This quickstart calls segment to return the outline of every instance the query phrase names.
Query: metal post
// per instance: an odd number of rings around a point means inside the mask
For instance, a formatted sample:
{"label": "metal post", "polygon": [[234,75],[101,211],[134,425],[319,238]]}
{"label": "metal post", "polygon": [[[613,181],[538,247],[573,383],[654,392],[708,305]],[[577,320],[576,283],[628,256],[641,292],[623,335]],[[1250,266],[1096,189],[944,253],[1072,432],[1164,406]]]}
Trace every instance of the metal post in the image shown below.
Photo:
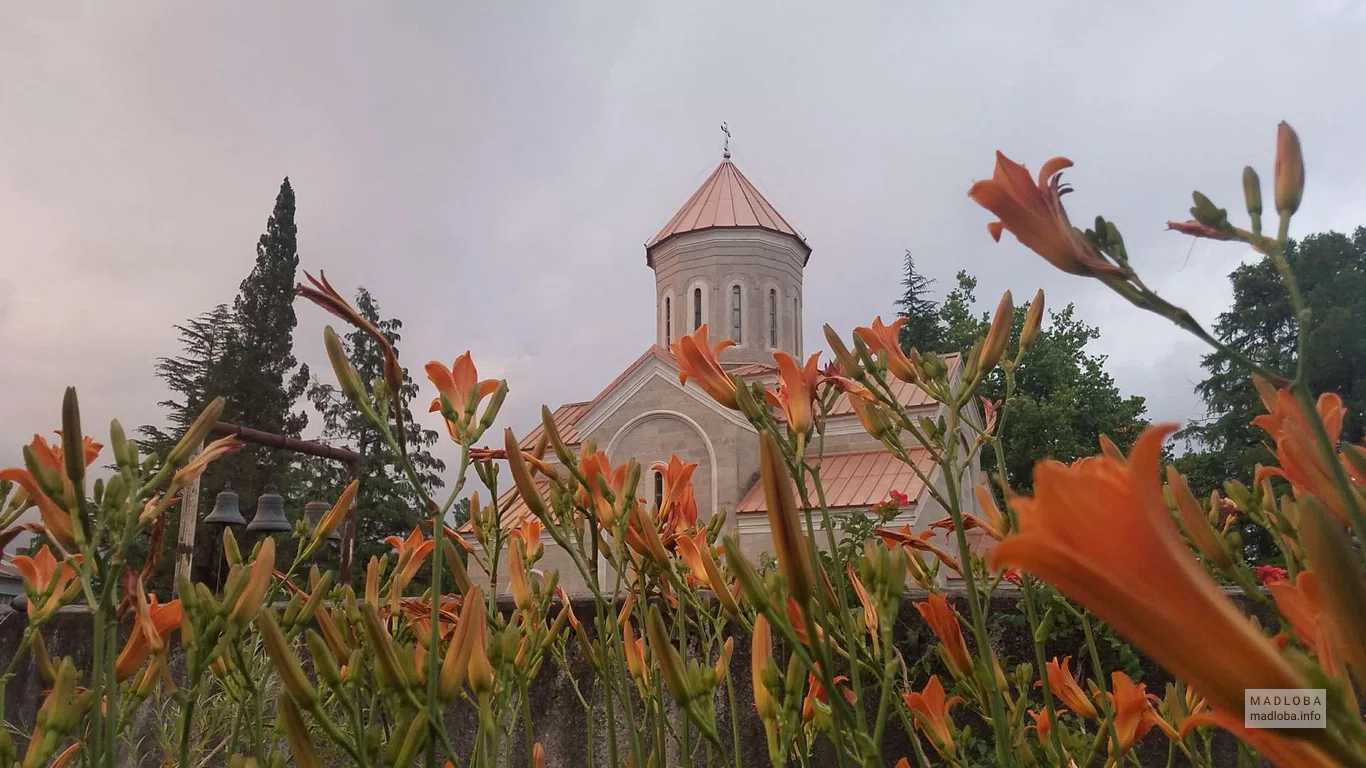
{"label": "metal post", "polygon": [[[198,506],[200,491],[200,478],[196,477],[188,489],[181,493],[181,513],[177,541],[175,575],[172,587],[172,595],[177,595],[182,575],[189,579],[192,563],[196,531]],[[195,450],[193,454],[198,455],[203,446],[202,442]]]}

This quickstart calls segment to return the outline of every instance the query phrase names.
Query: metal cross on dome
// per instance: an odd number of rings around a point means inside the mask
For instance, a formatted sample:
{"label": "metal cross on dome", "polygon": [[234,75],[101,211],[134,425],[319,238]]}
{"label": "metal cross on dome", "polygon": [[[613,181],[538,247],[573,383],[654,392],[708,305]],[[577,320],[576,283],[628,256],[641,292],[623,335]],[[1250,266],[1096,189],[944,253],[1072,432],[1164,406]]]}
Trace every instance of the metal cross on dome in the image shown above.
{"label": "metal cross on dome", "polygon": [[727,159],[731,157],[729,146],[731,137],[731,133],[726,122],[724,120],[721,124],[721,130],[726,136],[723,149],[723,158]]}

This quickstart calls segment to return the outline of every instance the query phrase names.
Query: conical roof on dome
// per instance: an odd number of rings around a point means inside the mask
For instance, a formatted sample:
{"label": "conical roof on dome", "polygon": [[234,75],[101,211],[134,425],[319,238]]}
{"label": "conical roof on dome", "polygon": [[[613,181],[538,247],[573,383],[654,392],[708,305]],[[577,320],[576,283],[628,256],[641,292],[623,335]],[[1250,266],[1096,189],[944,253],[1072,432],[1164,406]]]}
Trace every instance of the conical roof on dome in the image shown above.
{"label": "conical roof on dome", "polygon": [[810,248],[801,234],[787,222],[730,160],[728,155],[673,217],[645,246],[648,251],[667,239],[684,233],[725,227],[758,228],[794,237],[804,246],[809,254]]}

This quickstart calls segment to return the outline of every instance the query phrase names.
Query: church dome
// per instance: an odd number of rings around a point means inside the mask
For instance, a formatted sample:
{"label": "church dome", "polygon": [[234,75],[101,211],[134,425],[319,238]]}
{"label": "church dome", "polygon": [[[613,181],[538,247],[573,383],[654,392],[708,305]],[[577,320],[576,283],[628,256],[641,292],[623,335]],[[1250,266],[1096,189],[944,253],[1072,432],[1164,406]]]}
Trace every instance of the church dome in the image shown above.
{"label": "church dome", "polygon": [[658,245],[677,236],[687,233],[722,228],[753,228],[790,236],[797,240],[809,256],[810,248],[801,234],[789,224],[731,161],[728,154],[706,180],[657,234],[646,243],[648,263],[650,252]]}

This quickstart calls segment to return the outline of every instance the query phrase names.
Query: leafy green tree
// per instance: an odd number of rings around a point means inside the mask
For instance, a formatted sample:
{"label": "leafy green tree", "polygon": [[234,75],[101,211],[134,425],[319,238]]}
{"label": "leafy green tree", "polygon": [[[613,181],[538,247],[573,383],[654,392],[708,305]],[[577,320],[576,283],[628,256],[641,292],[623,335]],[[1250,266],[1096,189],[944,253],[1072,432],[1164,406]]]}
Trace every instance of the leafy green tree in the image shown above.
{"label": "leafy green tree", "polygon": [[900,329],[898,341],[903,350],[908,352],[913,348],[923,351],[940,351],[944,340],[944,331],[938,316],[938,307],[928,294],[933,281],[917,272],[913,254],[908,250],[904,253],[902,285],[904,289],[902,297],[896,302],[898,316],[908,320]]}
{"label": "leafy green tree", "polygon": [[[1348,413],[1342,438],[1359,443],[1363,434],[1362,414],[1366,407],[1366,339],[1360,331],[1366,326],[1366,228],[1359,228],[1350,236],[1335,232],[1316,234],[1288,244],[1286,257],[1311,312],[1309,334],[1305,340],[1307,382],[1314,392],[1335,392],[1343,397]],[[1247,371],[1220,351],[1202,358],[1208,377],[1195,388],[1207,406],[1207,416],[1181,432],[1192,449],[1177,462],[1197,490],[1205,492],[1219,488],[1225,478],[1250,482],[1256,464],[1274,461],[1263,432],[1249,423],[1263,409]],[[1269,259],[1238,266],[1230,275],[1234,300],[1229,310],[1221,314],[1213,329],[1222,340],[1240,353],[1275,370],[1292,373],[1298,361],[1299,331],[1284,283]]]}
{"label": "leafy green tree", "polygon": [[[364,457],[358,501],[358,522],[353,579],[362,579],[365,564],[373,554],[381,556],[391,550],[382,540],[389,535],[405,537],[426,517],[419,498],[406,474],[399,468],[396,457],[377,430],[357,412],[337,386],[314,380],[306,395],[323,419],[322,441],[355,451]],[[407,437],[409,457],[427,489],[441,488],[444,463],[429,452],[439,438],[437,431],[417,428],[410,405],[420,390],[405,368],[400,404],[410,428]],[[342,338],[349,357],[364,381],[375,382],[383,379],[383,355],[373,339],[361,330],[353,330]],[[397,350],[402,322],[396,318],[383,319],[372,295],[362,286],[355,297],[355,308],[368,320],[381,330]],[[330,463],[313,465],[313,489],[329,500],[336,498],[347,481],[346,468]]]}
{"label": "leafy green tree", "polygon": [[[1099,330],[1077,318],[1072,304],[1049,313],[1049,319],[1016,370],[1016,390],[1004,410],[1003,445],[1007,477],[1016,490],[1032,488],[1032,468],[1040,459],[1051,458],[1066,462],[1097,453],[1100,434],[1105,434],[1126,450],[1146,425],[1144,398],[1123,395],[1105,368],[1106,356],[1087,352],[1087,344],[1099,338]],[[939,313],[948,347],[965,355],[976,341],[985,335],[990,323],[990,313],[974,313],[976,279],[961,271],[957,277],[957,286],[946,297]],[[1000,367],[984,381],[980,393],[990,401],[998,401],[1004,396],[1005,380]],[[1029,307],[1027,303],[1016,308],[1009,349],[1016,346]],[[984,454],[983,467],[995,471],[995,455]]]}

